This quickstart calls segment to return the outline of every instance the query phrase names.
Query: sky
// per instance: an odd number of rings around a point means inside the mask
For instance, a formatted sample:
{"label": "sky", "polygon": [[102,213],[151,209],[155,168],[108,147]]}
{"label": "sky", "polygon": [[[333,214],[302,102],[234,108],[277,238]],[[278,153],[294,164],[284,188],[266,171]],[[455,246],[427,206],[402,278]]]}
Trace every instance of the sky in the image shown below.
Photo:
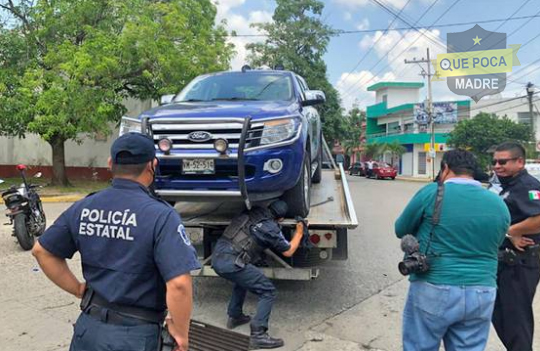
{"label": "sky", "polygon": [[[430,56],[446,53],[447,33],[467,31],[477,23],[485,30],[507,33],[507,44],[523,44],[517,55],[522,66],[513,67],[513,71],[507,75],[508,79],[506,89],[500,94],[504,97],[514,97],[526,94],[525,86],[529,81],[535,84],[540,91],[540,62],[536,62],[540,57],[540,0],[322,0],[325,6],[321,19],[332,28],[348,31],[369,30],[373,32],[343,34],[332,38],[324,56],[329,80],[340,93],[343,108],[349,109],[355,104],[362,108],[374,104],[375,93],[366,91],[367,87],[380,81],[423,82],[427,85],[427,80],[420,75],[426,64],[405,64],[404,60],[422,59],[426,57],[426,49],[430,49]],[[259,34],[256,29],[249,27],[251,23],[272,21],[272,15],[276,5],[274,0],[216,0],[218,11],[218,21],[224,20],[226,28],[239,34]],[[246,61],[245,43],[265,39],[260,37],[234,37],[229,39],[236,47],[237,53],[231,64],[233,70],[238,70]],[[434,101],[448,101],[468,99],[464,96],[458,96],[450,91],[445,81],[432,83]],[[399,15],[399,19],[378,5],[377,1]],[[421,91],[421,100],[427,96],[427,88]],[[483,23],[478,22],[503,19],[502,21]],[[536,15],[532,18],[519,18]],[[411,29],[412,25],[419,30]]]}

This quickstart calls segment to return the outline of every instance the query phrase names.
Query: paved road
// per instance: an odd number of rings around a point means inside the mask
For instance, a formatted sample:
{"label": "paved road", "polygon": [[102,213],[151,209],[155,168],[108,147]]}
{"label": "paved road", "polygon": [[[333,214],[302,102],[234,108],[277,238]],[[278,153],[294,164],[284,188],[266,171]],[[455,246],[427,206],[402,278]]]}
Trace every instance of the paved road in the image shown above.
{"label": "paved road", "polygon": [[[271,320],[271,332],[286,339],[286,346],[280,350],[362,350],[367,349],[400,350],[399,342],[401,311],[407,284],[397,271],[396,266],[402,255],[399,249],[399,243],[393,234],[393,222],[409,199],[424,184],[411,182],[373,180],[357,177],[350,177],[349,182],[361,226],[349,234],[349,260],[330,264],[322,268],[319,279],[307,282],[276,282],[279,291],[278,298]],[[78,300],[62,292],[46,279],[29,253],[21,250],[10,235],[11,228],[0,226],[0,342],[0,350],[11,351],[30,349],[38,351],[67,350],[71,334],[71,325],[78,314]],[[195,303],[194,318],[223,327],[226,320],[225,310],[231,290],[231,284],[218,278],[196,278],[195,283]],[[45,204],[49,225],[70,204]],[[246,305],[246,312],[251,313],[255,310],[255,299],[249,298]],[[80,276],[79,260],[78,255],[69,263]],[[249,332],[246,325],[239,332]]]}

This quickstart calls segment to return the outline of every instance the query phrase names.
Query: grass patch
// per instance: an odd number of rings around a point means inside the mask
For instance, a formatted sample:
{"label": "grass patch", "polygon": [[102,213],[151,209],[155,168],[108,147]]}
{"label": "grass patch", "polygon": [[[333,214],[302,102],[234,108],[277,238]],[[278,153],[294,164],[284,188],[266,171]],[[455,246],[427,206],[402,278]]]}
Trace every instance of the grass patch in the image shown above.
{"label": "grass patch", "polygon": [[[70,181],[72,185],[71,187],[54,186],[49,185],[50,179],[35,178],[31,178],[27,180],[32,184],[37,184],[43,186],[38,192],[42,195],[56,195],[79,194],[86,194],[104,189],[110,185],[110,182],[106,181],[98,181],[76,180]],[[0,184],[0,190],[5,190],[13,185],[18,186],[22,183],[22,179],[20,177],[16,178],[5,178],[3,183]]]}

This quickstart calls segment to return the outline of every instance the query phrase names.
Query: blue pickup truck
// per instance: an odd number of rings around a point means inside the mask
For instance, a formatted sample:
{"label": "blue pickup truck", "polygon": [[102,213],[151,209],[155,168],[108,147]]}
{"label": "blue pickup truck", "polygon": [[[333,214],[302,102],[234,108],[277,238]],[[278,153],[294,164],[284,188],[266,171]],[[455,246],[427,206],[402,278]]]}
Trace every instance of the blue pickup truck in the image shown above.
{"label": "blue pickup truck", "polygon": [[156,182],[156,192],[168,202],[222,199],[242,199],[248,208],[255,202],[281,198],[289,204],[289,215],[307,216],[310,208],[310,184],[321,182],[322,156],[322,139],[320,115],[313,106],[326,102],[323,91],[309,90],[304,79],[291,71],[273,70],[254,70],[245,67],[240,71],[230,71],[209,74],[197,77],[178,94],[163,96],[160,106],[144,112],[137,118],[123,118],[119,134],[131,131],[141,131],[152,136],[155,141],[159,163]]}

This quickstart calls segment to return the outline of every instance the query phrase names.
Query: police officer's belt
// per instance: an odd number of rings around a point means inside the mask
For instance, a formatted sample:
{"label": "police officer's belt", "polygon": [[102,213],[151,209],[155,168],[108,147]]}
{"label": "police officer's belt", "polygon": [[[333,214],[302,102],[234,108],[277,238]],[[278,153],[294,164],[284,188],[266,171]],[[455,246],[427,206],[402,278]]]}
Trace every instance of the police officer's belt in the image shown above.
{"label": "police officer's belt", "polygon": [[115,318],[119,321],[124,317],[133,319],[148,323],[162,324],[165,318],[165,312],[159,312],[140,307],[121,305],[109,302],[97,294],[93,289],[89,287],[85,291],[80,306],[82,311],[91,315],[101,314],[101,310],[105,309],[114,313],[108,316],[109,321],[114,324]]}
{"label": "police officer's belt", "polygon": [[525,264],[533,264],[538,262],[539,260],[540,246],[537,244],[525,248],[525,251],[518,251],[513,249],[507,248],[498,251],[498,260],[508,265]]}

